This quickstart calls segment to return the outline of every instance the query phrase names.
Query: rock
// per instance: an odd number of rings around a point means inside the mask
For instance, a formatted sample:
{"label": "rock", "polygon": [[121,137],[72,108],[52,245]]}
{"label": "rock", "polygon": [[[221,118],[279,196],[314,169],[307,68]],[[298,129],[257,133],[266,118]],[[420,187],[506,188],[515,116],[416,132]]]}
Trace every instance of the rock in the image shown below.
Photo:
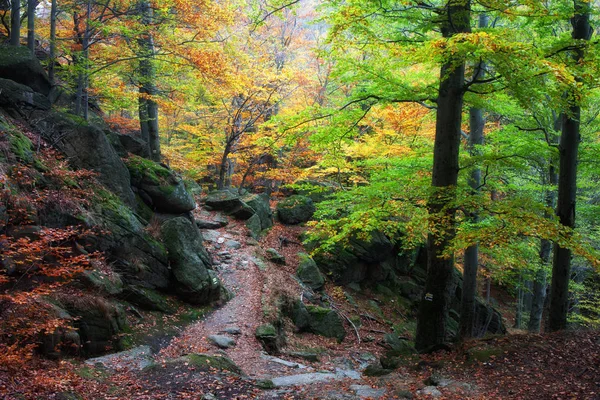
{"label": "rock", "polygon": [[18,83],[29,87],[34,91],[42,94],[48,96],[52,87],[46,73],[37,59],[29,50],[27,47],[18,46],[18,47],[2,45],[0,48],[0,76]]}
{"label": "rock", "polygon": [[395,283],[403,297],[405,297],[413,301],[419,301],[423,290],[423,286],[412,280],[406,280]]}
{"label": "rock", "polygon": [[278,251],[273,248],[270,248],[266,250],[266,256],[268,260],[276,264],[285,265],[286,261],[284,256],[279,253]]}
{"label": "rock", "polygon": [[255,239],[259,238],[260,235],[262,231],[261,223],[260,218],[259,216],[255,214],[246,221],[246,226],[250,232],[250,236],[254,238]]}
{"label": "rock", "polygon": [[258,388],[262,389],[267,390],[275,388],[275,386],[272,380],[270,379],[257,379],[256,381],[255,379],[255,384]]}
{"label": "rock", "polygon": [[209,193],[204,200],[205,205],[210,207],[213,210],[219,211],[223,211],[227,213],[232,214],[243,208],[244,204],[241,199],[239,194],[234,192],[230,190],[220,190]]}
{"label": "rock", "polygon": [[172,285],[175,293],[184,300],[194,304],[206,304],[219,299],[221,288],[221,284],[215,273],[208,269],[212,263],[202,243],[202,239],[197,228],[187,219],[183,217],[177,217],[163,223],[161,227],[161,235],[167,251],[174,279]]}
{"label": "rock", "polygon": [[389,355],[385,355],[381,357],[380,362],[381,365],[384,369],[393,370],[397,369],[402,363],[402,359],[399,357]]}
{"label": "rock", "polygon": [[171,170],[162,165],[138,156],[130,156],[126,161],[127,167],[131,175],[132,184],[148,195],[153,203],[148,205],[153,207],[160,212],[175,214],[184,213],[193,210],[196,206],[195,201],[190,193],[188,192],[182,179]]}
{"label": "rock", "polygon": [[216,369],[222,371],[228,371],[239,375],[243,374],[241,370],[230,358],[223,356],[217,356],[201,353],[195,353],[169,360],[164,364],[160,364],[154,363],[143,370],[148,372],[155,371],[162,375],[163,367],[166,366],[176,366],[182,365],[191,366],[206,371],[212,369]]}
{"label": "rock", "polygon": [[147,142],[136,136],[129,134],[117,134],[118,141],[123,147],[125,151],[134,155],[145,158],[149,157],[150,153],[149,147]]}
{"label": "rock", "polygon": [[201,219],[196,219],[195,222],[198,228],[201,229],[217,229],[223,226],[220,222],[214,221],[205,220]]}
{"label": "rock", "polygon": [[168,265],[168,259],[165,247],[146,232],[144,227],[130,208],[125,205],[120,198],[106,190],[98,189],[96,193],[95,210],[93,221],[98,228],[111,232],[111,235],[101,235],[89,239],[91,247],[107,253],[115,271],[119,272],[123,281],[128,284],[155,289],[167,290],[171,282],[171,272]]}
{"label": "rock", "polygon": [[120,295],[123,291],[123,282],[118,273],[106,273],[96,270],[87,270],[82,273],[80,279],[89,287],[101,291],[110,295]]}
{"label": "rock", "polygon": [[398,390],[395,392],[395,396],[400,399],[405,399],[412,400],[414,397],[413,393],[408,390]]}
{"label": "rock", "polygon": [[367,385],[351,385],[350,388],[352,390],[362,399],[374,399],[372,400],[378,399],[384,396],[386,392],[385,388],[377,389],[371,387]]}
{"label": "rock", "polygon": [[66,310],[51,302],[42,300],[47,308],[50,316],[64,321],[66,327],[58,327],[51,333],[45,333],[41,335],[41,339],[39,344],[37,350],[46,357],[53,359],[58,358],[65,354],[78,354],[81,347],[81,338],[76,330],[69,328],[69,326],[73,326],[74,322],[73,318]]}
{"label": "rock", "polygon": [[277,212],[279,220],[284,224],[293,225],[309,221],[316,210],[314,203],[309,197],[298,195],[293,195],[286,199],[281,201],[277,205]]}
{"label": "rock", "polygon": [[58,300],[58,305],[66,310],[75,318],[73,326],[77,329],[83,346],[84,353],[88,355],[93,355],[102,354],[112,350],[120,350],[122,346],[120,333],[127,329],[128,326],[125,313],[122,307],[103,298],[89,295],[84,295],[79,297],[63,296]]}
{"label": "rock", "polygon": [[375,364],[370,364],[362,373],[366,376],[375,377],[387,375],[394,371],[387,369],[386,369],[382,367],[379,363],[373,363]]}
{"label": "rock", "polygon": [[425,396],[429,396],[435,398],[441,397],[442,393],[434,386],[427,386],[417,391],[417,394]]}
{"label": "rock", "polygon": [[[339,371],[335,373],[324,373],[320,372],[294,375],[272,378],[272,381],[275,387],[281,387],[312,384],[315,382],[321,382],[335,380],[341,380],[349,378],[351,374],[344,373],[347,371]],[[358,379],[355,377],[351,377],[351,379]]]}
{"label": "rock", "polygon": [[255,332],[255,336],[259,342],[260,342],[267,353],[272,354],[279,354],[281,347],[285,344],[285,339],[281,331],[277,329],[274,325],[270,324],[265,324],[258,326]]}
{"label": "rock", "polygon": [[240,328],[238,327],[228,327],[223,330],[223,332],[230,334],[236,335],[240,335],[242,332]]}
{"label": "rock", "polygon": [[210,335],[208,338],[209,341],[217,346],[222,349],[226,349],[235,346],[236,344],[235,340],[227,336],[221,335]]}
{"label": "rock", "polygon": [[96,358],[91,358],[85,361],[86,364],[93,366],[100,364],[101,366],[110,370],[115,371],[126,369],[132,371],[139,371],[149,366],[153,363],[152,356],[152,352],[149,346],[144,345],[120,352]]}
{"label": "rock", "polygon": [[224,242],[224,246],[226,247],[234,250],[242,248],[241,247],[241,243],[237,241],[233,240],[228,240]]}
{"label": "rock", "polygon": [[243,201],[254,210],[254,212],[259,218],[261,226],[261,231],[270,228],[273,224],[272,212],[270,208],[269,197],[267,194],[260,194],[258,195],[248,195],[243,197]]}
{"label": "rock", "polygon": [[290,368],[306,369],[307,367],[303,365],[296,362],[293,362],[289,361],[276,357],[264,355],[261,355],[261,358],[265,359],[278,364],[283,365]]}
{"label": "rock", "polygon": [[187,191],[194,196],[200,196],[202,193],[202,188],[200,184],[194,180],[190,179],[185,179],[184,182]]}
{"label": "rock", "polygon": [[317,353],[305,352],[291,352],[287,354],[291,355],[289,356],[301,358],[308,361],[314,362],[318,362],[319,360],[319,356]]}
{"label": "rock", "polygon": [[167,301],[165,296],[151,289],[135,286],[129,286],[125,289],[123,299],[130,303],[150,311],[159,311],[167,313],[170,313],[174,311]]}
{"label": "rock", "polygon": [[299,279],[305,284],[309,287],[314,290],[320,290],[323,288],[325,281],[322,275],[315,262],[308,254],[304,253],[298,253],[299,261],[299,265],[296,273]]}
{"label": "rock", "polygon": [[411,355],[417,353],[410,341],[395,334],[390,333],[385,335],[384,338],[385,343],[391,348],[391,356],[404,356]]}
{"label": "rock", "polygon": [[53,144],[59,151],[63,152],[70,164],[76,168],[92,170],[98,173],[98,179],[121,199],[128,206],[136,206],[135,197],[131,187],[129,171],[110,143],[105,133],[99,128],[86,122],[82,118],[69,114],[55,111],[46,112],[40,117],[33,120],[36,128],[46,140]]}
{"label": "rock", "polygon": [[229,222],[228,217],[219,213],[214,216],[213,221],[219,223],[221,227],[227,226]]}
{"label": "rock", "polygon": [[[404,255],[399,256],[399,250],[382,232],[374,231],[367,237],[352,236],[344,247],[338,245],[328,253],[319,253],[314,256],[315,261],[320,269],[337,283],[341,284],[360,283],[364,281],[371,282],[393,282],[395,277],[394,271],[398,268],[398,264],[402,262]],[[308,243],[308,250],[312,250],[316,245],[313,243]]]}
{"label": "rock", "polygon": [[346,333],[344,327],[343,322],[338,313],[331,309],[310,305],[306,307],[309,317],[309,328],[311,332],[327,337],[336,338],[340,343],[345,337]]}
{"label": "rock", "polygon": [[10,109],[15,108],[20,111],[27,108],[32,108],[40,110],[49,110],[51,107],[50,101],[46,97],[39,93],[34,91],[29,87],[7,79],[0,79],[0,105],[1,107]]}
{"label": "rock", "polygon": [[203,232],[202,233],[202,237],[204,241],[208,241],[214,243],[216,243],[220,236],[220,232],[215,230],[207,230]]}

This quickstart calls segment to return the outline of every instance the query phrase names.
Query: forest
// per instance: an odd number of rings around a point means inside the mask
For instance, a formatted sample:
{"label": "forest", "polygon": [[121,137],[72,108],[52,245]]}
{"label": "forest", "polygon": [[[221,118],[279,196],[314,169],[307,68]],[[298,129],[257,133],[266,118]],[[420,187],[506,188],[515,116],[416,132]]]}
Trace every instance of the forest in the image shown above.
{"label": "forest", "polygon": [[600,399],[600,3],[592,0],[59,0],[0,0],[0,399]]}

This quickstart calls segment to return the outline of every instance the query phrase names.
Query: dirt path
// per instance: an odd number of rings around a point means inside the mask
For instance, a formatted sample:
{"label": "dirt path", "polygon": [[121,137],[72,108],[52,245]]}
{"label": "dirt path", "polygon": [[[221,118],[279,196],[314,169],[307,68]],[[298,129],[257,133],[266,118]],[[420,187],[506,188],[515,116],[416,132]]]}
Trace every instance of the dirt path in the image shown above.
{"label": "dirt path", "polygon": [[[246,227],[243,222],[233,220],[225,227],[216,230],[204,231],[205,244],[215,263],[215,267],[224,285],[231,294],[233,298],[214,311],[206,318],[191,325],[167,347],[161,351],[161,356],[172,357],[194,352],[225,353],[250,377],[263,378],[287,373],[286,369],[263,358],[263,348],[254,335],[256,328],[260,325],[263,318],[262,305],[266,279],[265,271],[261,270],[262,263],[255,254],[260,249],[256,242],[248,236]],[[236,345],[226,349],[220,349],[207,339],[212,335],[223,335],[235,339]],[[229,333],[225,330],[239,328],[240,334]]]}

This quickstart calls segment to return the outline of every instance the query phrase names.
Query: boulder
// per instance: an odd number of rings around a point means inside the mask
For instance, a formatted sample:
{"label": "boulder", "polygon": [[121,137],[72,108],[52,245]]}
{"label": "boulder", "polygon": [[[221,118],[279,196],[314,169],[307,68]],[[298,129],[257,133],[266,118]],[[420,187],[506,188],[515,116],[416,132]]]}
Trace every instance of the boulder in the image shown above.
{"label": "boulder", "polygon": [[276,264],[285,265],[286,261],[284,256],[279,253],[278,251],[273,248],[270,248],[266,250],[266,256],[268,260]]}
{"label": "boulder", "polygon": [[258,239],[262,231],[261,221],[259,216],[255,214],[246,221],[246,226],[248,229],[251,237],[255,238],[253,239]]}
{"label": "boulder", "polygon": [[96,193],[96,199],[94,205],[96,212],[90,223],[110,232],[110,235],[100,235],[88,239],[93,247],[108,254],[115,270],[120,273],[122,279],[125,283],[142,287],[165,290],[169,287],[171,276],[166,249],[162,244],[148,234],[131,209],[124,204],[117,196],[105,190],[99,189]]}
{"label": "boulder", "polygon": [[77,330],[81,339],[82,347],[85,354],[89,356],[101,354],[111,351],[122,350],[121,333],[128,328],[126,316],[122,307],[103,298],[90,295],[77,296],[79,297],[64,296],[58,299],[58,305],[66,310],[70,315],[74,317],[74,326]]}
{"label": "boulder", "polygon": [[201,219],[196,219],[195,222],[198,228],[201,229],[217,229],[223,226],[220,221],[213,221]]}
{"label": "boulder", "polygon": [[[331,276],[336,283],[342,284],[359,283],[364,281],[375,282],[387,281],[391,282],[395,280],[395,272],[399,264],[403,262],[403,256],[399,254],[398,248],[381,232],[374,231],[365,236],[354,235],[350,238],[345,246],[339,245],[327,253],[319,253],[314,256],[314,260],[322,271]],[[308,243],[308,249],[313,248],[315,244]]]}
{"label": "boulder", "polygon": [[298,253],[299,261],[299,265],[296,273],[299,279],[305,284],[309,287],[314,290],[321,290],[323,287],[325,282],[324,278],[315,262],[308,254],[304,253]]}
{"label": "boulder", "polygon": [[285,224],[293,225],[309,221],[316,210],[314,203],[309,197],[298,195],[294,195],[277,203],[277,214],[280,221]]}
{"label": "boulder", "polygon": [[19,47],[0,45],[0,77],[11,80],[18,83],[29,87],[34,91],[42,94],[48,96],[52,87],[46,73],[37,59],[29,50],[27,47],[17,46]]}
{"label": "boulder", "polygon": [[158,211],[173,214],[178,214],[187,212],[193,210],[196,206],[195,200],[187,190],[182,179],[171,170],[164,166],[147,159],[137,156],[130,156],[126,161],[127,167],[131,175],[132,184],[148,196],[151,203],[149,206],[153,207]]}
{"label": "boulder", "polygon": [[255,332],[255,336],[259,342],[260,342],[267,353],[272,354],[279,354],[282,347],[285,343],[285,339],[281,331],[277,329],[274,325],[270,324],[264,324],[257,327]]}
{"label": "boulder", "polygon": [[123,282],[120,276],[116,273],[107,273],[97,270],[87,270],[82,273],[80,278],[85,285],[95,290],[103,292],[110,295],[120,295],[123,291]]}
{"label": "boulder", "polygon": [[199,231],[192,222],[183,217],[176,217],[163,223],[161,227],[161,236],[166,247],[174,279],[172,286],[175,293],[184,300],[194,304],[206,304],[219,299],[221,288],[221,284],[215,273],[210,269],[211,261],[202,243],[202,238]]}
{"label": "boulder", "polygon": [[25,108],[31,108],[43,110],[49,110],[51,106],[50,101],[43,95],[34,91],[29,87],[15,82],[11,80],[0,78],[0,107],[7,108],[15,108],[18,110],[22,110]]}
{"label": "boulder", "polygon": [[85,120],[70,114],[52,111],[34,120],[35,127],[45,138],[62,152],[63,152],[73,167],[92,170],[98,173],[98,180],[121,198],[126,205],[135,206],[135,197],[131,187],[131,183],[129,171],[108,140],[104,132],[96,126],[88,124]]}
{"label": "boulder", "polygon": [[214,191],[208,194],[204,201],[205,205],[216,211],[223,211],[227,213],[232,214],[236,212],[241,209],[244,205],[243,201],[238,193],[231,190],[217,190],[219,191]]}
{"label": "boulder", "polygon": [[148,143],[136,136],[128,134],[116,134],[119,142],[126,152],[142,157],[149,157],[150,153]]}
{"label": "boulder", "polygon": [[138,286],[129,286],[124,289],[123,299],[130,303],[140,307],[141,308],[152,311],[159,311],[167,313],[173,312],[173,307],[170,306],[165,296],[151,289]]}
{"label": "boulder", "polygon": [[221,335],[210,335],[208,338],[209,341],[214,344],[218,347],[222,349],[226,349],[235,346],[236,344],[235,340],[227,336]]}
{"label": "boulder", "polygon": [[270,200],[268,194],[257,194],[253,195],[248,195],[243,197],[243,201],[254,210],[254,214],[258,216],[259,220],[260,220],[261,230],[267,229],[273,226],[273,217],[269,202]]}
{"label": "boulder", "polygon": [[335,338],[340,342],[344,339],[346,334],[343,322],[338,313],[331,309],[312,305],[306,305],[299,300],[288,305],[284,308],[284,312],[288,315],[300,331],[308,331],[322,336]]}
{"label": "boulder", "polygon": [[411,355],[417,353],[410,341],[395,334],[390,333],[384,336],[384,340],[386,344],[391,350],[386,354],[389,356],[395,356],[393,357],[402,356],[406,356]]}

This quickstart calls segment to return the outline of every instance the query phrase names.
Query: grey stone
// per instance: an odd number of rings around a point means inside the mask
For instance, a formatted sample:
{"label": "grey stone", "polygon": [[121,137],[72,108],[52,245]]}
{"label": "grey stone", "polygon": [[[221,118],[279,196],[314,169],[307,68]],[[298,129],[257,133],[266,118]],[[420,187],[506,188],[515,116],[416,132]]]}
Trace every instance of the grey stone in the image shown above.
{"label": "grey stone", "polygon": [[19,47],[2,45],[0,48],[0,77],[11,80],[29,87],[34,91],[47,96],[50,94],[51,86],[50,82],[46,73],[37,59],[27,47],[17,46]]}
{"label": "grey stone", "polygon": [[255,332],[255,336],[262,345],[265,350],[270,354],[278,354],[285,341],[282,331],[271,324],[264,324],[257,327]]}
{"label": "grey stone", "polygon": [[206,304],[219,298],[221,291],[221,284],[215,273],[208,269],[211,265],[210,258],[204,247],[197,227],[184,217],[178,217],[167,221],[161,226],[161,236],[167,249],[174,280],[175,293],[184,300],[196,304]]}
{"label": "grey stone", "polygon": [[225,349],[235,346],[236,344],[235,340],[227,336],[221,335],[210,335],[208,338],[210,342],[216,345],[220,348]]}
{"label": "grey stone", "polygon": [[413,346],[408,339],[402,338],[395,334],[392,333],[384,335],[384,339],[385,343],[390,347],[393,354],[393,356],[403,356],[410,355],[416,353],[416,351]]}
{"label": "grey stone", "polygon": [[311,384],[315,382],[322,382],[336,380],[341,380],[349,378],[354,380],[358,378],[353,378],[354,374],[347,374],[346,371],[339,371],[335,373],[327,373],[319,372],[286,376],[272,378],[272,381],[275,387],[280,387]]}
{"label": "grey stone", "polygon": [[279,253],[278,251],[273,248],[270,248],[266,250],[266,256],[268,260],[276,264],[285,265],[286,261],[284,256]]}
{"label": "grey stone", "polygon": [[0,79],[0,106],[7,108],[13,108],[17,107],[17,109],[30,108],[42,110],[49,110],[51,106],[50,101],[43,95],[34,91],[29,87],[7,79]]}
{"label": "grey stone", "polygon": [[243,197],[243,201],[254,210],[255,215],[259,217],[261,231],[270,228],[273,224],[273,218],[272,213],[269,202],[270,200],[268,194],[261,194],[259,195],[248,195]]}
{"label": "grey stone", "polygon": [[261,358],[265,359],[272,362],[291,368],[305,369],[307,368],[306,366],[296,362],[289,361],[276,357],[264,355],[261,355]]}
{"label": "grey stone", "polygon": [[223,332],[230,334],[236,335],[240,335],[242,332],[240,328],[238,327],[228,327],[223,330]]}
{"label": "grey stone", "polygon": [[374,399],[378,399],[384,396],[387,390],[383,389],[375,389],[370,386],[366,385],[351,385],[350,388],[352,390],[362,399],[367,399],[365,398]]}
{"label": "grey stone", "polygon": [[195,222],[199,229],[217,229],[223,226],[219,223],[220,222],[201,219],[197,219]]}
{"label": "grey stone", "polygon": [[225,247],[232,249],[237,249],[241,248],[241,243],[237,241],[233,240],[228,240],[224,242]]}
{"label": "grey stone", "polygon": [[208,241],[210,242],[217,243],[217,241],[220,236],[221,235],[219,231],[213,230],[207,230],[203,232],[202,233],[202,237],[204,241]]}
{"label": "grey stone", "polygon": [[124,369],[133,370],[131,371],[141,370],[149,366],[153,363],[152,356],[152,352],[150,346],[144,345],[120,352],[96,358],[91,358],[85,361],[86,364],[94,366],[98,364],[102,365],[105,368],[115,371]]}
{"label": "grey stone", "polygon": [[298,195],[294,195],[277,203],[277,214],[280,221],[285,224],[293,225],[309,221],[314,213],[316,208],[313,202],[309,197]]}
{"label": "grey stone", "polygon": [[304,253],[298,253],[299,261],[298,269],[296,273],[299,279],[305,284],[309,287],[314,290],[319,290],[323,288],[325,282],[324,278],[321,273],[315,262],[308,254]]}
{"label": "grey stone", "polygon": [[420,395],[429,396],[435,398],[441,397],[442,393],[434,386],[427,386],[416,392]]}

